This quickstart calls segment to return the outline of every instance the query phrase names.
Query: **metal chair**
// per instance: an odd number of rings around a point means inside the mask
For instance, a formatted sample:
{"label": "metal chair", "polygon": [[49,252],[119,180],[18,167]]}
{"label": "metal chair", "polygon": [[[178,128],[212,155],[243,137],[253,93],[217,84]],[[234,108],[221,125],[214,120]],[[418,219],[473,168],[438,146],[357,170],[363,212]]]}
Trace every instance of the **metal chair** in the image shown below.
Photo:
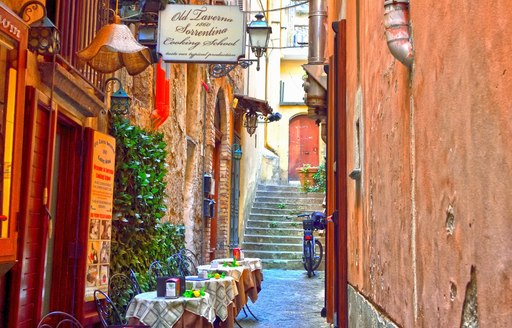
{"label": "metal chair", "polygon": [[109,327],[113,325],[125,325],[126,323],[122,318],[114,304],[107,294],[100,290],[94,290],[94,298],[97,310],[103,327]]}
{"label": "metal chair", "polygon": [[156,289],[157,279],[158,277],[162,277],[167,275],[167,271],[161,264],[158,260],[156,260],[151,263],[148,269],[148,284],[149,290],[154,290]]}
{"label": "metal chair", "polygon": [[109,296],[114,304],[121,312],[122,317],[126,312],[130,303],[135,296],[141,292],[140,287],[137,280],[135,284],[132,278],[122,273],[116,273],[110,277],[109,284]]}
{"label": "metal chair", "polygon": [[136,294],[136,295],[142,293],[142,290],[139,283],[135,273],[131,268],[129,276],[131,281],[132,281],[132,285]]}
{"label": "metal chair", "polygon": [[83,328],[82,324],[75,318],[71,315],[67,313],[60,311],[54,311],[45,315],[40,321],[37,326],[37,328]]}
{"label": "metal chair", "polygon": [[197,275],[197,268],[194,264],[193,260],[183,254],[183,253],[179,252],[174,254],[167,259],[167,264],[169,271],[170,275],[175,275],[186,276]]}

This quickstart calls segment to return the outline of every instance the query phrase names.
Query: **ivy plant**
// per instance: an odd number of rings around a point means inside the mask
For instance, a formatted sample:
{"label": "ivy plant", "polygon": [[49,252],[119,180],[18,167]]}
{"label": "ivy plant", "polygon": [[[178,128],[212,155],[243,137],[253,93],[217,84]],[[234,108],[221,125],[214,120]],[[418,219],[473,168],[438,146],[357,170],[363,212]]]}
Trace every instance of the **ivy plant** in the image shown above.
{"label": "ivy plant", "polygon": [[134,270],[143,289],[147,285],[148,277],[146,276],[149,265],[156,260],[162,261],[184,247],[184,227],[160,222],[166,211],[165,197],[166,183],[164,178],[168,170],[166,162],[167,153],[163,134],[145,130],[131,124],[127,119],[115,116],[111,121],[110,132],[116,139],[116,161],[113,214],[110,274],[119,273],[127,274],[130,269]]}

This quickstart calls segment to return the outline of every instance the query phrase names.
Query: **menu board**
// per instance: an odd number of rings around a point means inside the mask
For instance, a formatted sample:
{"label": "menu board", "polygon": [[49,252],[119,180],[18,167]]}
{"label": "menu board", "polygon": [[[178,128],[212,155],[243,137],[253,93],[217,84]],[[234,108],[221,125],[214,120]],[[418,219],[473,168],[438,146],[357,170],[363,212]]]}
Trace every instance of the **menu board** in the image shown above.
{"label": "menu board", "polygon": [[92,141],[92,153],[90,169],[90,187],[88,219],[88,235],[85,286],[85,301],[90,301],[94,299],[94,290],[98,289],[107,292],[109,279],[109,269],[111,246],[112,212],[114,184],[115,158],[115,138],[101,133],[94,130]]}

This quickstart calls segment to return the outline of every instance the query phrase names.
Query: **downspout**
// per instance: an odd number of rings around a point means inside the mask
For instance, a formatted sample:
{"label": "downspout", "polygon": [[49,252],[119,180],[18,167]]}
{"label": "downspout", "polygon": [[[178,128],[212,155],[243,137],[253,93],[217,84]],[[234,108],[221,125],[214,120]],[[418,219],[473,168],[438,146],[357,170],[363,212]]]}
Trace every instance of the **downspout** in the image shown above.
{"label": "downspout", "polygon": [[384,3],[384,22],[387,42],[389,50],[393,56],[408,68],[412,68],[413,58],[413,47],[410,34],[409,15],[409,0],[386,0]]}
{"label": "downspout", "polygon": [[[264,122],[264,148],[270,151],[277,156],[279,156],[276,151],[273,147],[269,145],[268,140],[268,122]],[[266,57],[265,56],[266,61],[265,68],[265,100],[268,101],[268,84],[269,62],[269,58],[268,53]],[[270,12],[266,12],[266,19],[270,24]],[[269,8],[270,4],[270,0],[267,0],[266,5],[268,6],[265,8]]]}
{"label": "downspout", "polygon": [[324,67],[326,60],[325,53],[327,30],[327,7],[326,0],[310,0],[309,7],[309,24],[308,63],[302,66],[309,76],[303,85],[306,93],[305,100],[308,110],[308,116],[316,120],[321,129],[322,140],[326,141],[325,134],[326,129],[327,105],[327,97],[326,86],[323,86],[319,81],[324,74]]}

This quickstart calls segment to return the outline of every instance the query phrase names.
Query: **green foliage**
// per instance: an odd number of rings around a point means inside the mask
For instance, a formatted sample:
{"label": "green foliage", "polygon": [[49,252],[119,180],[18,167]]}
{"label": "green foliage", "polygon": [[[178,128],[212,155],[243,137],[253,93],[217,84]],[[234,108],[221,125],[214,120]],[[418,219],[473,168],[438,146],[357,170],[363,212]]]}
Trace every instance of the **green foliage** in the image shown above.
{"label": "green foliage", "polygon": [[[326,190],[326,172],[325,163],[321,163],[318,167],[317,173],[316,171],[312,176],[313,180],[313,184],[310,184],[306,181],[304,185],[299,189],[304,192],[325,192]],[[309,172],[309,167],[308,170]]]}
{"label": "green foliage", "polygon": [[311,167],[311,165],[309,164],[302,164],[304,165],[300,168],[300,172],[304,173],[308,173]]}
{"label": "green foliage", "polygon": [[278,224],[277,222],[273,221],[271,223],[270,221],[269,227],[272,228],[277,228]]}
{"label": "green foliage", "polygon": [[325,161],[318,166],[318,171],[313,174],[314,186],[311,187],[310,191],[317,192],[325,192],[326,190],[326,172]]}
{"label": "green foliage", "polygon": [[110,269],[111,274],[120,273],[128,274],[130,268],[134,270],[143,290],[148,284],[147,270],[154,260],[164,260],[184,246],[184,227],[160,222],[166,211],[165,198],[166,183],[164,179],[167,172],[166,158],[167,154],[166,147],[162,134],[148,131],[132,125],[125,118],[113,117],[111,124],[111,133],[116,139],[116,166],[115,177],[111,257]]}
{"label": "green foliage", "polygon": [[278,205],[277,203],[277,207],[280,209],[284,209],[286,206],[287,205],[283,203],[279,203]]}

